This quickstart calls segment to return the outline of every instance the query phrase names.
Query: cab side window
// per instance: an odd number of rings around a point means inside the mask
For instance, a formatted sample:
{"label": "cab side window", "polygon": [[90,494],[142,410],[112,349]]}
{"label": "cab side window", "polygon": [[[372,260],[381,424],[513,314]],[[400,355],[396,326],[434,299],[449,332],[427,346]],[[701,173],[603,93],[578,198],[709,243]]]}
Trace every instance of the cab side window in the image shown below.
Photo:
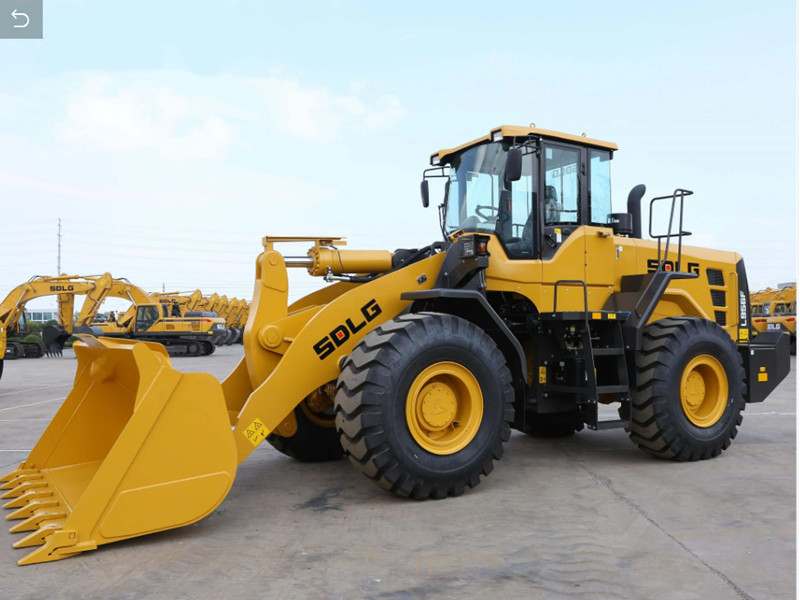
{"label": "cab side window", "polygon": [[503,243],[507,256],[513,259],[533,259],[537,217],[536,205],[538,183],[536,154],[533,150],[523,151],[522,168],[522,175],[520,179],[512,182],[506,181],[500,195],[501,201],[496,232]]}
{"label": "cab side window", "polygon": [[159,317],[157,306],[141,306],[137,309],[136,320],[136,330],[146,330],[156,322]]}
{"label": "cab side window", "polygon": [[580,199],[579,174],[580,156],[580,150],[545,145],[545,188],[544,192],[545,212],[545,225],[568,224],[578,224],[580,217],[579,211]]}
{"label": "cab side window", "polygon": [[590,180],[589,188],[590,192],[590,223],[594,225],[608,225],[611,211],[611,187],[610,168],[611,152],[604,150],[590,149],[589,154]]}

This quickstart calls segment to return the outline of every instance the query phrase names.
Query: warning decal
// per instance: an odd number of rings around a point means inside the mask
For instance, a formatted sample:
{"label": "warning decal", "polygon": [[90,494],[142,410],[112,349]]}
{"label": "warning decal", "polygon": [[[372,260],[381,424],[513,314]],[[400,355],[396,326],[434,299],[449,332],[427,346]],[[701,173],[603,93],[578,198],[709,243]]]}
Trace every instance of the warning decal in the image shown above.
{"label": "warning decal", "polygon": [[245,430],[243,433],[253,446],[256,447],[267,437],[269,431],[260,419],[255,419]]}

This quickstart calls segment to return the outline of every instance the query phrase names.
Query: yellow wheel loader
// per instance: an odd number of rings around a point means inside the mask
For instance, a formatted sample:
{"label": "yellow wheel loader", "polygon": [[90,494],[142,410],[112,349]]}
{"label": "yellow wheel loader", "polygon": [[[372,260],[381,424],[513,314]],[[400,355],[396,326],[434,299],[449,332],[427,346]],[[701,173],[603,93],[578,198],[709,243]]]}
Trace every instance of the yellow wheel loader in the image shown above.
{"label": "yellow wheel loader", "polygon": [[790,337],[790,351],[792,355],[796,355],[796,283],[779,284],[778,289],[775,293],[771,306],[771,313],[766,319],[766,330],[773,331],[782,331],[788,333]]}
{"label": "yellow wheel loader", "polygon": [[[651,206],[667,204],[667,223],[661,229],[650,219],[650,240],[643,239],[640,206],[644,186],[633,188],[626,213],[611,212],[610,166],[615,144],[536,128],[503,126],[472,142],[434,154],[422,185],[423,204],[429,204],[428,178],[438,176],[446,180],[439,216],[444,239],[422,248],[387,251],[348,251],[340,238],[265,237],[256,265],[254,293],[245,330],[243,360],[221,384],[208,374],[177,372],[160,345],[89,337],[75,347],[79,365],[73,389],[26,460],[2,479],[18,548],[36,547],[18,563],[29,564],[69,557],[111,542],[190,524],[209,514],[226,498],[239,465],[265,439],[284,453],[306,460],[336,459],[346,452],[354,466],[383,489],[416,499],[457,496],[489,474],[513,428],[535,435],[569,435],[580,429],[624,428],[638,447],[659,457],[691,462],[719,455],[736,435],[747,402],[761,402],[789,372],[788,335],[768,331],[751,337],[748,286],[743,262],[739,254],[684,246],[683,206],[688,190],[651,200]],[[332,284],[289,304],[287,268],[302,268]],[[279,244],[307,240],[311,246],[306,256],[284,256]],[[611,419],[601,405],[618,408]]]}
{"label": "yellow wheel loader", "polygon": [[766,289],[751,293],[750,298],[752,321],[752,327],[755,332],[762,332],[767,330],[767,319],[771,313],[772,301],[778,291],[768,287]]}

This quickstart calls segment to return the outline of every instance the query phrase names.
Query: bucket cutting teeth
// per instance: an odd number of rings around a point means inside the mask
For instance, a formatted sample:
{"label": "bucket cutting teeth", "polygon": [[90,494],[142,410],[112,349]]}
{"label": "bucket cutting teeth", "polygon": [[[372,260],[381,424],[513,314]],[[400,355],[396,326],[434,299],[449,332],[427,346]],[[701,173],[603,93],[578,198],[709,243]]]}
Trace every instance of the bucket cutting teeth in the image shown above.
{"label": "bucket cutting teeth", "polygon": [[31,490],[35,489],[46,488],[48,483],[42,478],[34,480],[25,480],[12,489],[10,489],[0,496],[0,499],[16,498]]}
{"label": "bucket cutting teeth", "polygon": [[11,490],[23,483],[35,481],[43,479],[43,475],[38,471],[27,473],[20,473],[17,471],[10,473],[5,477],[0,479],[0,480],[5,482],[0,488],[4,490]]}
{"label": "bucket cutting teeth", "polygon": [[40,528],[43,522],[66,519],[67,515],[65,511],[56,509],[51,510],[40,510],[28,518],[15,525],[8,530],[12,533],[18,533],[28,531],[34,531]]}
{"label": "bucket cutting teeth", "polygon": [[53,496],[53,492],[48,489],[37,489],[33,490],[30,490],[24,493],[4,504],[3,508],[9,509],[14,508],[20,508],[25,506],[32,501],[42,499]]}
{"label": "bucket cutting teeth", "polygon": [[59,519],[54,521],[48,522],[43,525],[37,530],[20,539],[13,544],[13,548],[17,549],[22,548],[41,545],[45,543],[47,537],[60,530],[64,527],[65,519]]}
{"label": "bucket cutting teeth", "polygon": [[[0,478],[0,482],[6,482],[10,482],[18,477],[23,476],[37,475],[41,476],[41,471],[38,469],[23,468],[21,467],[17,469],[8,473]],[[10,486],[6,483],[6,485],[0,486],[0,489],[6,489],[13,486]]]}
{"label": "bucket cutting teeth", "polygon": [[18,509],[10,514],[6,515],[6,520],[22,519],[26,519],[33,516],[41,509],[51,509],[59,505],[59,501],[53,497],[49,499],[39,499],[31,501],[25,506]]}

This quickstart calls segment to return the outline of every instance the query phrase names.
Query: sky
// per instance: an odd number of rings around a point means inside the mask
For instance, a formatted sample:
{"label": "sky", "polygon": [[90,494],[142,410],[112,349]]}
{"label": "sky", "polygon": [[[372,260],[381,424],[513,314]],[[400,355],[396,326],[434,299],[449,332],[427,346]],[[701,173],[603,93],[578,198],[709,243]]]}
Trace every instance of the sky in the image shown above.
{"label": "sky", "polygon": [[[648,198],[682,187],[695,191],[686,206],[687,244],[737,251],[745,257],[751,290],[797,279],[797,15],[793,1],[555,2],[384,2],[300,1],[296,2],[44,0],[44,40],[0,40],[0,198],[5,226],[0,233],[0,298],[34,275],[56,275],[60,264],[61,273],[87,275],[109,272],[151,291],[192,291],[252,298],[254,267],[264,235],[343,236],[349,248],[388,249],[418,247],[440,239],[436,210],[421,207],[418,185],[431,153],[483,136],[499,124],[529,125],[615,142],[620,146],[611,166],[614,210],[623,213],[629,189],[644,182]],[[291,271],[291,297],[296,298],[324,284],[301,270]],[[39,299],[30,307],[54,307],[53,299]],[[306,246],[294,246],[285,254],[304,255]]]}

